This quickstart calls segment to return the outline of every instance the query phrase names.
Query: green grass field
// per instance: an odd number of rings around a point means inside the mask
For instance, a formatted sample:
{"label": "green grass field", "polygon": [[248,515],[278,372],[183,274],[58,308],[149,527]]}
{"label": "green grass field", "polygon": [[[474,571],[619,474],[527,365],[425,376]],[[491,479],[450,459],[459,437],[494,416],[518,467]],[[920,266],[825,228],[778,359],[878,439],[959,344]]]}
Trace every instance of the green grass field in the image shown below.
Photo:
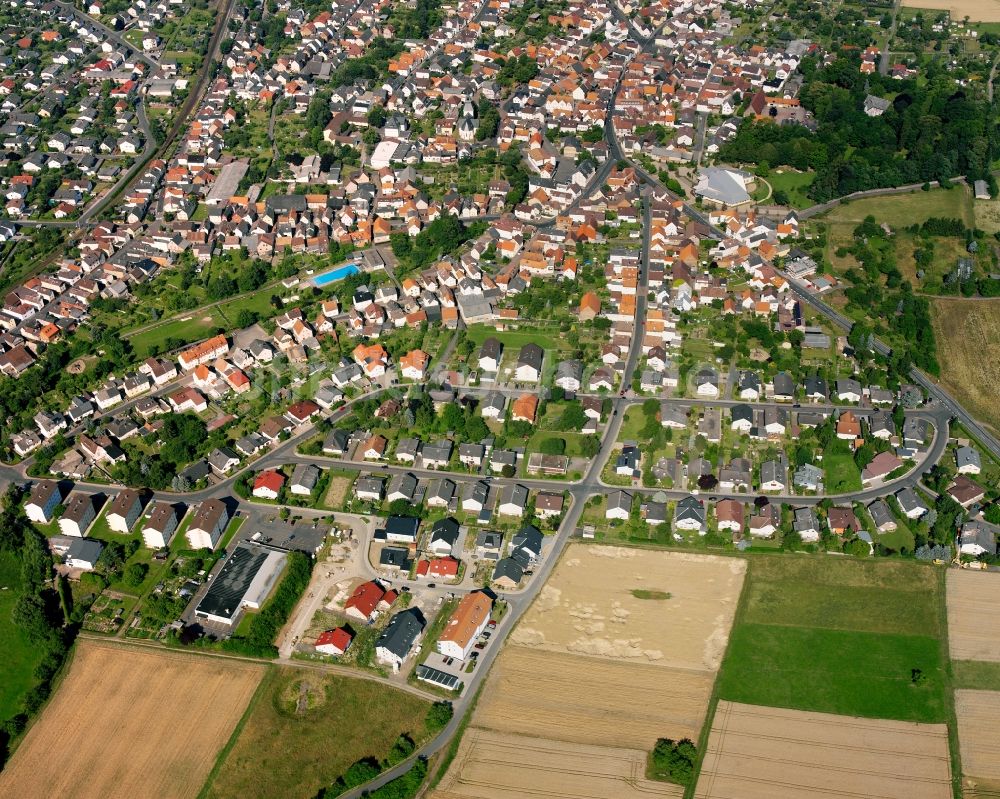
{"label": "green grass field", "polygon": [[970,189],[961,185],[957,185],[949,189],[935,189],[925,192],[919,189],[909,193],[897,194],[855,200],[844,203],[831,210],[824,218],[829,221],[859,223],[868,215],[873,215],[879,223],[885,222],[892,227],[907,227],[913,224],[919,224],[931,217],[956,217],[962,219],[968,227],[973,227],[975,223]]}
{"label": "green grass field", "polygon": [[406,733],[419,743],[425,736],[424,720],[430,703],[408,693],[365,680],[294,668],[276,667],[269,671],[228,746],[224,748],[200,796],[207,797],[312,799],[356,761],[366,757],[384,758],[399,735]]}
{"label": "green grass field", "polygon": [[34,670],[40,659],[39,648],[31,644],[27,637],[12,621],[11,614],[16,603],[21,582],[20,573],[20,562],[17,556],[11,553],[0,554],[0,600],[0,650],[3,654],[3,679],[0,683],[0,719],[7,719],[21,711],[21,699],[35,685]]}
{"label": "green grass field", "polygon": [[[721,698],[750,704],[803,709],[846,715],[928,722],[947,721],[947,705],[944,668],[941,661],[939,641],[934,637],[922,636],[864,633],[825,629],[743,624],[733,633],[726,662],[739,662],[739,668],[726,667],[720,675],[719,690]],[[912,669],[919,669],[922,675],[920,682],[912,682]]]}
{"label": "green grass field", "polygon": [[1000,690],[1000,663],[994,662],[970,661],[952,661],[952,667],[953,685],[955,689],[991,690],[995,691]]}
{"label": "green grass field", "polygon": [[844,493],[852,491],[860,491],[862,487],[861,474],[851,455],[847,454],[828,454],[823,458],[824,484],[827,493]]}
{"label": "green grass field", "polygon": [[227,326],[216,308],[205,311],[194,311],[182,318],[156,326],[133,335],[125,334],[138,357],[146,357],[156,344],[162,347],[168,339],[176,339],[185,343],[193,342],[209,336],[214,329]]}
{"label": "green grass field", "polygon": [[773,192],[783,191],[787,193],[792,208],[805,208],[815,204],[813,200],[807,196],[806,192],[815,179],[815,172],[806,172],[802,173],[789,170],[784,172],[772,172],[766,179],[772,188]]}
{"label": "green grass field", "polygon": [[[534,343],[546,350],[570,350],[569,344],[557,331],[521,330],[496,331],[492,326],[474,324],[467,329],[467,337],[474,342],[478,348],[488,337],[496,337],[505,347],[505,357],[513,353],[516,358],[516,351],[528,343]],[[479,357],[477,349],[473,357]]]}
{"label": "green grass field", "polygon": [[752,560],[744,601],[719,678],[718,697],[739,702],[868,717],[931,722],[947,722],[950,712],[949,681],[942,648],[943,610],[939,574],[933,569],[905,562],[763,556]]}

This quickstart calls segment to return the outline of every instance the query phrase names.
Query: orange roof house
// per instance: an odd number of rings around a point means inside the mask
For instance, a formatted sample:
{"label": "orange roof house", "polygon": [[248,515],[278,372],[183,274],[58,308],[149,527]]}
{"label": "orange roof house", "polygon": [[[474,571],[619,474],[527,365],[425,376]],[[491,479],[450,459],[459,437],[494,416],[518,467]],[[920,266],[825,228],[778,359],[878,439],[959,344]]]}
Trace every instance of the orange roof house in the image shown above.
{"label": "orange roof house", "polygon": [[846,411],[838,418],[836,429],[836,434],[838,438],[849,440],[854,440],[861,436],[861,427],[860,422],[852,411]]}
{"label": "orange roof house", "polygon": [[536,416],[538,403],[538,397],[533,394],[524,394],[512,403],[512,415],[511,417],[513,421],[525,421],[529,423],[534,424]]}
{"label": "orange roof house", "polygon": [[601,303],[599,298],[596,293],[592,291],[588,291],[581,299],[579,307],[579,317],[581,321],[588,321],[593,319],[600,314],[601,307]]}
{"label": "orange roof house", "polygon": [[403,356],[400,360],[401,373],[405,377],[413,379],[423,379],[430,361],[429,354],[420,349],[415,349]]}

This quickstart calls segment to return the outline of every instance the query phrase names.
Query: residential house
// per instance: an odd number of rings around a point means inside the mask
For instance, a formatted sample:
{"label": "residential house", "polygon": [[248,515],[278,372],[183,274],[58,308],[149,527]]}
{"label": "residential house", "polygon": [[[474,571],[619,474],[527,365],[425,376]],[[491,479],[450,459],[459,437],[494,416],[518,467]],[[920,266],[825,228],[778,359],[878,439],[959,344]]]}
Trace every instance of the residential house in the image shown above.
{"label": "residential house", "polygon": [[435,522],[431,529],[428,540],[428,551],[439,557],[451,554],[459,538],[461,528],[457,521],[449,516]]}
{"label": "residential house", "polygon": [[134,525],[141,515],[144,507],[142,496],[137,491],[130,489],[122,489],[112,502],[105,517],[110,530],[126,535],[130,534]]}
{"label": "residential house", "polygon": [[514,379],[519,382],[538,382],[541,376],[542,365],[544,353],[541,347],[536,344],[529,342],[521,348],[515,368]]}
{"label": "residential house", "polygon": [[158,502],[153,505],[150,514],[143,524],[142,533],[145,545],[150,548],[161,549],[169,545],[175,534],[183,516],[183,511],[180,506],[167,502]]}
{"label": "residential house", "polygon": [[622,490],[618,490],[608,495],[606,513],[606,519],[627,520],[630,516],[633,504],[633,494]]}
{"label": "residential house", "polygon": [[703,536],[706,532],[706,510],[704,504],[700,499],[690,495],[683,498],[677,502],[674,519],[674,526],[676,530],[696,531]]}
{"label": "residential house", "polygon": [[501,491],[497,511],[500,515],[516,517],[521,517],[526,509],[528,502],[529,490],[521,484],[505,485]]}
{"label": "residential house", "polygon": [[80,492],[75,492],[69,496],[65,509],[58,522],[61,534],[76,537],[83,537],[87,535],[89,529],[97,517],[97,511],[99,506],[97,496]]}
{"label": "residential house", "polygon": [[398,672],[402,664],[413,650],[425,627],[425,622],[419,610],[415,608],[407,608],[394,615],[390,620],[388,625],[376,641],[375,648],[376,661],[383,665],[390,666],[394,673]]}
{"label": "residential house", "polygon": [[802,542],[815,542],[819,540],[820,534],[820,522],[814,508],[809,507],[795,509],[793,527],[794,531],[800,535]]}
{"label": "residential house", "polygon": [[476,641],[486,628],[490,620],[493,604],[491,597],[483,591],[473,591],[464,596],[447,622],[438,639],[437,650],[446,657],[453,657],[463,661],[468,658]]}
{"label": "residential house", "polygon": [[219,499],[210,499],[202,502],[195,514],[185,534],[191,549],[199,549],[203,548],[214,549],[218,543],[230,520],[228,506]]}
{"label": "residential house", "polygon": [[352,631],[348,627],[344,626],[335,629],[322,632],[317,638],[315,645],[316,651],[322,654],[334,656],[339,656],[345,654],[353,641],[354,636]]}
{"label": "residential house", "polygon": [[61,485],[54,481],[38,481],[33,484],[29,498],[24,507],[25,513],[30,521],[40,524],[46,524],[52,521],[55,511],[65,498]]}

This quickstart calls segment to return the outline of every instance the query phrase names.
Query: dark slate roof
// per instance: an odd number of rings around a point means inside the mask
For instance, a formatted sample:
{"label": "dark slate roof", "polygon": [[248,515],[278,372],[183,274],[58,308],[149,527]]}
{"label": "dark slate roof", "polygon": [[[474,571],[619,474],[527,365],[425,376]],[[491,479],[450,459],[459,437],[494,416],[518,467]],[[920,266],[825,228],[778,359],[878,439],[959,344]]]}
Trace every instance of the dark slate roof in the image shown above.
{"label": "dark slate roof", "polygon": [[423,617],[416,608],[408,608],[393,616],[388,625],[376,642],[376,647],[383,647],[401,659],[406,657],[417,637],[421,634],[425,625]]}

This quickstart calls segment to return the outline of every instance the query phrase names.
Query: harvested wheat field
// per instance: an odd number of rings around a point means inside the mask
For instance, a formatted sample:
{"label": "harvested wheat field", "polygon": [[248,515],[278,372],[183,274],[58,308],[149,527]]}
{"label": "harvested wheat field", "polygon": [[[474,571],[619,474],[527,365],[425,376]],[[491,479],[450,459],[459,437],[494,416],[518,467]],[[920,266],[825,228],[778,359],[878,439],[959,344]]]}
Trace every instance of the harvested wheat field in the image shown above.
{"label": "harvested wheat field", "polygon": [[676,786],[644,779],[647,757],[659,737],[697,739],[703,724],[715,677],[727,643],[747,565],[740,559],[576,544],[569,547],[547,583],[510,636],[509,643],[493,667],[456,758],[435,794],[435,799],[512,799],[529,795],[538,798],[634,799],[647,796],[678,797],[684,792]]}
{"label": "harvested wheat field", "polygon": [[949,649],[952,660],[966,660],[1000,662],[1000,618],[995,611],[1000,601],[1000,574],[960,569],[949,569],[946,577]]}
{"label": "harvested wheat field", "polygon": [[947,725],[878,720],[748,705],[719,701],[695,793],[696,799],[827,799],[832,795],[865,797],[869,799],[950,799],[952,792]]}
{"label": "harvested wheat field", "polygon": [[1000,745],[1000,729],[997,725],[997,719],[1000,715],[1000,692],[968,690],[956,690],[955,695],[955,706],[957,718],[962,768],[964,775],[974,779],[1000,780],[1000,763],[997,759],[996,754]]}
{"label": "harvested wheat field", "polygon": [[711,673],[675,670],[639,662],[625,662],[536,650],[520,646],[510,646],[495,664],[478,704],[474,722],[478,726],[514,735],[526,735],[594,745],[606,744],[650,750],[658,737],[697,738],[702,726],[714,678]]}
{"label": "harvested wheat field", "polygon": [[994,346],[1000,337],[1000,299],[970,301],[959,299],[934,298],[931,302],[932,319],[941,370],[940,382],[980,421],[990,426],[994,432],[1000,432],[1000,406],[997,402],[994,389],[1000,382],[1000,348]]}
{"label": "harvested wheat field", "polygon": [[511,642],[538,649],[686,669],[717,671],[724,652],[747,568],[742,559],[603,546],[575,545],[569,547],[546,585],[511,636]]}
{"label": "harvested wheat field", "polygon": [[77,647],[69,673],[0,776],[0,797],[63,797],[105,799],[145,797],[175,797],[186,799],[196,795],[248,704],[264,672],[264,667],[234,661],[150,651],[82,641]]}
{"label": "harvested wheat field", "polygon": [[[1000,22],[1000,0],[903,0],[903,6],[907,11],[911,9],[937,10],[947,10],[954,21],[960,21],[968,15],[970,22]],[[900,19],[908,19],[910,15],[903,11]]]}
{"label": "harvested wheat field", "polygon": [[557,799],[641,799],[647,797],[679,798],[683,796],[683,787],[645,780],[646,752],[640,750],[573,744],[518,735],[508,735],[472,728],[464,736],[452,767],[435,794],[436,799],[521,799],[526,796],[539,796]]}

